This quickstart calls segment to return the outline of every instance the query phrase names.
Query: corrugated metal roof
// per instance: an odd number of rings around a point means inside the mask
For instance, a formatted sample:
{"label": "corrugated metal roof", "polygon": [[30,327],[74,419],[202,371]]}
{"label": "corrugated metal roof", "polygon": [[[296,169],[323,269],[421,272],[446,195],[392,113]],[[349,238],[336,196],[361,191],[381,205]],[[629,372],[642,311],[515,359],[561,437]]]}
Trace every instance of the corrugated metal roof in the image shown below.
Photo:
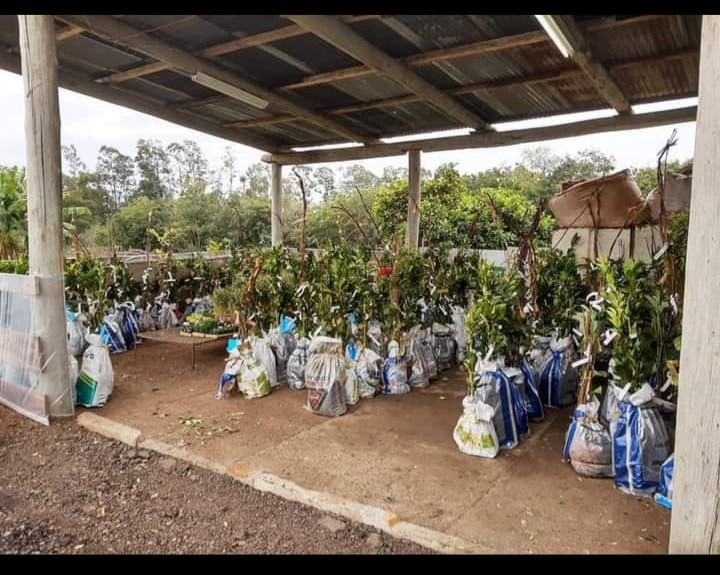
{"label": "corrugated metal roof", "polygon": [[[401,59],[419,54],[532,32],[539,35],[533,42],[509,48],[409,66],[423,79],[442,91],[464,86],[531,77],[535,82],[453,96],[468,110],[490,122],[532,118],[609,107],[589,77],[579,70],[574,76],[538,82],[537,77],[574,67],[544,35],[533,15],[394,15],[357,17],[347,25],[386,54]],[[129,15],[116,18],[189,53],[257,34],[276,32],[271,43],[238,49],[212,57],[213,61],[246,78],[289,97],[309,110],[324,110],[370,103],[409,95],[408,88],[376,72],[354,72],[362,64],[338,48],[275,15]],[[593,57],[605,65],[631,103],[697,94],[700,16],[601,16],[575,16],[576,22],[586,33]],[[384,137],[400,133],[459,128],[459,121],[419,98],[411,102],[329,115],[364,137]],[[94,80],[155,61],[150,57],[87,32],[57,44],[60,67]],[[188,74],[169,69],[117,84],[125,91],[170,106],[219,94],[191,81]],[[333,129],[300,119],[236,129],[241,133],[270,137],[279,147],[343,140]],[[222,97],[188,111],[214,125],[287,115],[281,107],[272,104],[262,111],[241,102]],[[0,49],[17,54],[17,16],[0,15]],[[313,85],[286,90],[282,87],[339,71],[334,80],[315,79]]]}

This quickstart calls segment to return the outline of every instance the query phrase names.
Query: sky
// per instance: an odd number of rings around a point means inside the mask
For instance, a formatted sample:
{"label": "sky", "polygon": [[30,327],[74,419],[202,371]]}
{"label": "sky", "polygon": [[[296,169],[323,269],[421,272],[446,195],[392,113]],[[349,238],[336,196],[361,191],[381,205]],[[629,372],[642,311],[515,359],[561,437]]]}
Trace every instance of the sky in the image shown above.
{"label": "sky", "polygon": [[[75,145],[81,158],[90,170],[94,170],[99,148],[103,145],[111,146],[130,156],[134,156],[137,139],[158,139],[165,145],[175,141],[194,139],[203,150],[212,168],[219,168],[224,149],[229,146],[236,156],[241,172],[251,164],[260,161],[264,152],[195,131],[134,111],[66,90],[60,88],[61,136],[63,145]],[[433,170],[444,163],[455,162],[462,173],[471,173],[497,166],[512,165],[521,160],[523,150],[543,145],[559,155],[573,154],[582,149],[594,148],[615,158],[617,168],[655,166],[657,153],[663,146],[675,127],[678,131],[678,143],[671,152],[670,160],[686,160],[694,155],[695,122],[639,130],[605,133],[545,142],[496,148],[429,153],[422,156],[423,167]],[[0,70],[0,106],[4,120],[0,129],[0,166],[25,165],[23,96],[21,76]],[[353,162],[313,165],[317,167],[325,165],[334,169],[354,163],[360,164],[380,176],[384,166],[406,166],[406,158],[399,156]],[[575,121],[599,116],[585,113],[572,115],[564,121]],[[697,99],[677,101],[677,107],[695,104]],[[638,106],[637,112],[655,110],[657,105]],[[518,123],[515,127],[532,126],[534,121]]]}

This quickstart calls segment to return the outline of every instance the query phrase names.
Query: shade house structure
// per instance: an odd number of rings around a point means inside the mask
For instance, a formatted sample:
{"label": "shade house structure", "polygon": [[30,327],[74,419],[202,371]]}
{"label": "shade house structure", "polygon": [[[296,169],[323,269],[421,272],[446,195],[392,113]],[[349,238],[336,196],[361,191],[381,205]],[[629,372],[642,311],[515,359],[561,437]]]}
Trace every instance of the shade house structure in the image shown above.
{"label": "shade house structure", "polygon": [[[720,290],[720,251],[716,223],[720,218],[720,141],[720,16],[679,15],[0,15],[0,68],[24,75],[30,275],[37,278],[33,328],[48,361],[39,386],[48,397],[51,415],[71,415],[63,308],[59,86],[266,152],[262,159],[272,165],[272,244],[282,245],[281,178],[283,166],[407,155],[409,171],[407,245],[418,247],[421,153],[499,146],[697,121],[684,315],[671,538],[671,552],[720,552],[720,369],[720,317],[714,297]],[[605,112],[601,118],[532,128],[507,129],[506,123],[590,111]],[[699,105],[639,113],[638,105],[697,97]],[[422,135],[451,130],[455,135],[441,137]]]}

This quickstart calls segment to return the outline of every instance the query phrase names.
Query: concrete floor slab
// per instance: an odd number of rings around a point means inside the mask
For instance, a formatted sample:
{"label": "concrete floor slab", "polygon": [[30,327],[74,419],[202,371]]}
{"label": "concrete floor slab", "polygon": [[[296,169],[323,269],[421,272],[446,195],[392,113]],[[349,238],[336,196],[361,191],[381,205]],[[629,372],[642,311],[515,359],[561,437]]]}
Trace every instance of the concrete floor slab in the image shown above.
{"label": "concrete floor slab", "polygon": [[[615,490],[612,481],[583,479],[559,458],[571,410],[551,412],[544,423],[532,425],[533,436],[514,450],[503,452],[493,461],[459,453],[451,434],[460,413],[465,381],[460,373],[442,376],[426,389],[399,396],[383,396],[360,402],[341,418],[324,418],[305,411],[306,393],[282,387],[263,399],[245,400],[238,396],[222,400],[213,399],[225,356],[222,344],[198,347],[197,368],[192,371],[188,350],[146,341],[135,351],[113,357],[116,382],[111,402],[96,413],[141,430],[145,438],[163,442],[222,466],[237,477],[268,473],[307,489],[387,511],[402,520],[502,553],[666,553],[669,533],[669,513],[652,502],[631,497]],[[178,418],[191,415],[202,421],[195,427],[184,426]]]}

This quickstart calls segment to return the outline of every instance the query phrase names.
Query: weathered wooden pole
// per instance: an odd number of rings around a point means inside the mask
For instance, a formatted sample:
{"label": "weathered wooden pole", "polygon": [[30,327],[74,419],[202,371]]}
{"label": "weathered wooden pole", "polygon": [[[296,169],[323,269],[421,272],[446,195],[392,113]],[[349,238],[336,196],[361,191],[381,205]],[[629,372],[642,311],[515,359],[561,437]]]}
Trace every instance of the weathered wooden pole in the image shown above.
{"label": "weathered wooden pole", "polygon": [[272,246],[283,246],[283,240],[282,200],[282,164],[272,163],[271,166],[271,238]]}
{"label": "weathered wooden pole", "polygon": [[670,553],[720,553],[720,401],[720,314],[717,309],[717,295],[720,291],[720,235],[717,230],[720,219],[720,197],[717,190],[720,177],[720,47],[720,15],[703,15],[699,78],[699,101],[695,142],[695,153],[688,239],[678,406],[670,542]]}
{"label": "weathered wooden pole", "polygon": [[18,15],[21,63],[25,100],[25,120],[29,272],[38,277],[40,289],[32,309],[33,332],[40,340],[45,364],[39,379],[38,390],[48,397],[50,416],[72,416],[74,411],[69,380],[67,338],[64,303],[62,208],[60,120],[58,97],[58,77],[54,18],[49,15]]}
{"label": "weathered wooden pole", "polygon": [[419,247],[420,211],[421,170],[420,149],[411,149],[408,153],[408,206],[407,223],[406,244],[409,249],[416,249]]}

